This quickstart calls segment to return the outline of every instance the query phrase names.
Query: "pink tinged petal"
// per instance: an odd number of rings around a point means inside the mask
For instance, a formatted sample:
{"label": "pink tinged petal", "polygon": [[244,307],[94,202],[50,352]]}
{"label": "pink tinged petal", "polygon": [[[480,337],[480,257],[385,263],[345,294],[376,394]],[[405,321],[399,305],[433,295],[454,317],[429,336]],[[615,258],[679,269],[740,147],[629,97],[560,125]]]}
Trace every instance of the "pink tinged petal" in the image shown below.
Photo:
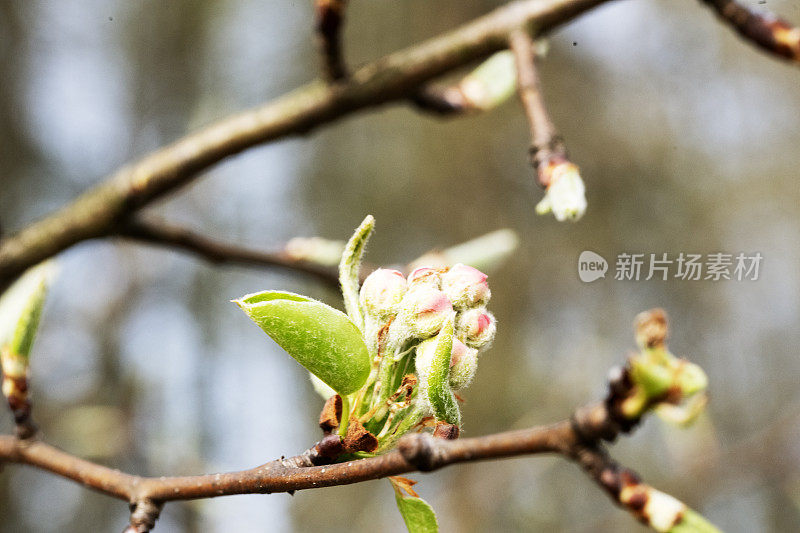
{"label": "pink tinged petal", "polygon": [[420,306],[417,308],[420,315],[430,314],[447,313],[452,311],[452,305],[450,301],[444,293],[440,291],[432,291],[430,298],[422,301]]}
{"label": "pink tinged petal", "polygon": [[408,327],[410,337],[423,338],[436,334],[441,328],[445,320],[453,311],[452,304],[443,292],[430,286],[419,286],[408,292],[402,302],[402,309],[398,317],[398,321]]}
{"label": "pink tinged petal", "polygon": [[490,292],[487,281],[487,275],[471,266],[460,264],[456,264],[446,273],[442,276],[442,289],[450,299],[455,307],[461,309],[484,305],[490,298]]}
{"label": "pink tinged petal", "polygon": [[429,285],[437,289],[439,289],[441,285],[441,278],[443,270],[431,267],[420,267],[411,272],[408,278],[409,287],[414,287],[424,285]]}
{"label": "pink tinged petal", "polygon": [[458,364],[469,352],[470,348],[461,341],[457,337],[453,336],[453,342],[451,355],[450,366],[452,367]]}
{"label": "pink tinged petal", "polygon": [[467,345],[474,348],[482,348],[488,345],[492,341],[496,331],[496,323],[494,317],[483,308],[477,308],[468,310],[461,313],[458,318],[457,332]]}

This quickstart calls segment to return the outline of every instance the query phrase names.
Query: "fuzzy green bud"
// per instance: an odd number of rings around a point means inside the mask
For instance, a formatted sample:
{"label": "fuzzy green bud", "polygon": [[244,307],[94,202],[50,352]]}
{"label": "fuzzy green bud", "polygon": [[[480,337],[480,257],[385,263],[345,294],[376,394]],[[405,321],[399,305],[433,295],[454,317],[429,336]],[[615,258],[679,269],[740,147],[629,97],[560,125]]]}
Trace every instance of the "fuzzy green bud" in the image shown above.
{"label": "fuzzy green bud", "polygon": [[383,317],[397,313],[400,307],[401,302],[406,292],[407,285],[403,274],[398,271],[389,269],[377,269],[368,276],[361,288],[359,298],[360,304],[366,313],[375,317]]}

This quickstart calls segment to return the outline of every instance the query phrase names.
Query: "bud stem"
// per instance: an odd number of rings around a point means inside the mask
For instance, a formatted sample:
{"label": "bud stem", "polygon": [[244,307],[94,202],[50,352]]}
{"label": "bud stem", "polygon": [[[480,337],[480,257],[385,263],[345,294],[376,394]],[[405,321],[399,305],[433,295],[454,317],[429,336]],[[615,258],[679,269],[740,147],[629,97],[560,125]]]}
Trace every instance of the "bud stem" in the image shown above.
{"label": "bud stem", "polygon": [[341,421],[339,427],[339,432],[340,436],[344,437],[347,433],[349,422],[351,408],[350,405],[350,399],[349,395],[342,395],[342,410]]}

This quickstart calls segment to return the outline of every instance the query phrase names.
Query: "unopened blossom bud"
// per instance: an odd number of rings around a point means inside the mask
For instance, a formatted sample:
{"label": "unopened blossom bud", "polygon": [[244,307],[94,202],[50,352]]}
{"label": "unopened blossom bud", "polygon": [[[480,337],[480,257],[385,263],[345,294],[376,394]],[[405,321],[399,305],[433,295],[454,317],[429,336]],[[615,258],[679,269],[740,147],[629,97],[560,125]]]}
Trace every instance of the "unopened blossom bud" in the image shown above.
{"label": "unopened blossom bud", "polygon": [[544,214],[552,212],[558,221],[572,220],[577,222],[583,215],[587,207],[587,202],[585,196],[585,186],[579,174],[578,167],[569,162],[561,162],[543,171],[550,174],[547,189],[544,197],[536,207],[537,214]]}
{"label": "unopened blossom bud", "polygon": [[427,338],[436,334],[441,328],[447,317],[453,313],[453,306],[445,293],[440,290],[426,286],[422,286],[407,292],[401,303],[401,309],[392,327],[397,331],[395,340],[401,340],[409,338]]}
{"label": "unopened blossom bud", "polygon": [[664,310],[656,308],[638,314],[634,321],[635,334],[636,342],[640,349],[663,347],[668,333],[667,317]]}
{"label": "unopened blossom bud", "polygon": [[389,269],[377,269],[368,276],[360,290],[359,298],[361,306],[367,314],[374,316],[381,317],[397,313],[406,290],[407,285],[403,274],[398,271]]}
{"label": "unopened blossom bud", "polygon": [[458,318],[457,329],[457,334],[468,346],[480,349],[486,347],[493,339],[496,332],[496,322],[492,314],[488,312],[485,308],[481,307],[480,308],[470,309],[461,313]]}
{"label": "unopened blossom bud", "polygon": [[441,281],[443,269],[425,266],[417,268],[410,273],[408,279],[409,288],[412,288],[424,285],[430,286],[437,289],[441,289]]}
{"label": "unopened blossom bud", "polygon": [[471,383],[477,369],[478,357],[478,350],[469,347],[460,341],[457,337],[453,337],[453,341],[450,364],[449,385],[456,390],[467,387]]}
{"label": "unopened blossom bud", "polygon": [[442,277],[442,289],[452,303],[455,308],[460,310],[483,305],[487,303],[491,295],[487,281],[487,275],[472,267],[460,263],[455,265],[446,273]]}

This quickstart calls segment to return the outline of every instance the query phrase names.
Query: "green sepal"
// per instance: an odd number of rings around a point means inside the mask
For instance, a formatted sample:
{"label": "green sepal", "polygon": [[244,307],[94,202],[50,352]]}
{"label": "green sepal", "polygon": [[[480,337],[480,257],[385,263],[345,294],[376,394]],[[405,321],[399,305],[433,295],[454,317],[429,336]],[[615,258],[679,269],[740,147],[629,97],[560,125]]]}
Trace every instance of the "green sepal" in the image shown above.
{"label": "green sepal", "polygon": [[265,291],[242,297],[234,302],[279,345],[304,367],[342,396],[350,394],[365,384],[370,371],[370,357],[359,330],[345,314],[323,303],[301,295],[280,291]]}
{"label": "green sepal", "polygon": [[360,282],[359,271],[361,260],[367,242],[374,228],[375,220],[372,215],[368,215],[356,230],[346,245],[339,264],[339,279],[346,311],[352,322],[357,326],[360,331],[364,331],[364,320],[363,311],[360,306],[359,299]]}
{"label": "green sepal", "polygon": [[438,533],[438,524],[435,513],[431,506],[420,497],[405,496],[400,487],[390,477],[390,481],[395,491],[395,496],[398,509],[405,523],[409,533]]}
{"label": "green sepal", "polygon": [[443,421],[460,427],[461,418],[457,401],[449,383],[450,364],[452,349],[452,342],[454,330],[454,315],[451,315],[445,322],[441,330],[436,337],[436,346],[427,377],[427,395],[435,417],[439,421]]}
{"label": "green sepal", "polygon": [[421,422],[426,415],[426,410],[417,405],[412,407],[410,412],[406,413],[403,417],[402,420],[391,434],[387,435],[382,441],[376,453],[380,453],[393,447],[398,440],[405,434]]}

